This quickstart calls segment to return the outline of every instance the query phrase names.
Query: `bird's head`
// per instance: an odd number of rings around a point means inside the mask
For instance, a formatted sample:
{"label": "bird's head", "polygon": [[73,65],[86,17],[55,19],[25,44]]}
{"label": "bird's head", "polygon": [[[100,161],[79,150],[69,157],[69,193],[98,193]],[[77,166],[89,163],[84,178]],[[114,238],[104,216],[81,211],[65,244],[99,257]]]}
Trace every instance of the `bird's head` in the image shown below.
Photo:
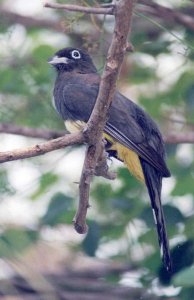
{"label": "bird's head", "polygon": [[75,71],[79,73],[95,73],[98,71],[93,63],[91,58],[87,52],[78,48],[72,48],[68,47],[70,48],[65,48],[56,52],[54,56],[48,60],[48,63],[54,66],[58,72],[70,72]]}

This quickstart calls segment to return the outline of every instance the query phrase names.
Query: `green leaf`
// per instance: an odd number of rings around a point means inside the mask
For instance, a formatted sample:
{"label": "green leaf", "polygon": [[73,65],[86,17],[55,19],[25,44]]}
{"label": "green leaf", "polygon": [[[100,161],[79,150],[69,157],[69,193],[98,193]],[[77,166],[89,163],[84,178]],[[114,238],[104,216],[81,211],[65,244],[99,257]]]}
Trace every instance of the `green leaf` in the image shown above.
{"label": "green leaf", "polygon": [[133,69],[133,73],[131,77],[129,78],[130,82],[131,84],[131,82],[136,83],[143,83],[141,82],[145,83],[145,81],[148,81],[154,78],[154,70],[152,68],[144,67],[146,66],[135,65]]}
{"label": "green leaf", "polygon": [[194,217],[193,215],[189,217],[187,217],[187,220],[186,218],[184,225],[185,223],[184,233],[187,237],[189,239],[193,239],[194,235]]}
{"label": "green leaf", "polygon": [[110,205],[109,200],[113,193],[113,190],[111,184],[101,183],[95,186],[92,191],[92,196],[96,199],[98,200],[98,204],[97,202],[99,208],[104,210],[104,212],[106,212],[110,211]]}
{"label": "green leaf", "polygon": [[173,277],[172,282],[175,286],[187,287],[191,287],[194,286],[194,267],[189,267],[191,268],[187,268],[180,272],[176,275]]}
{"label": "green leaf", "polygon": [[0,236],[0,257],[11,257],[21,253],[23,251],[38,239],[38,234],[36,231],[21,229],[15,229],[11,228],[4,231]]}
{"label": "green leaf", "polygon": [[[18,70],[18,68],[14,68],[16,69],[0,69],[0,79],[1,77],[0,83],[0,87],[1,93],[8,94],[16,94],[29,95],[29,89],[25,82],[23,71],[22,69]],[[18,76],[18,72],[20,72],[20,76]]]}
{"label": "green leaf", "polygon": [[0,192],[1,196],[3,194],[7,194],[9,195],[14,194],[15,190],[13,188],[10,184],[8,179],[7,172],[4,170],[0,170]]}
{"label": "green leaf", "polygon": [[29,65],[29,72],[32,74],[33,78],[33,79],[39,88],[40,88],[42,84],[42,89],[44,86],[45,83],[47,86],[49,79],[49,73],[51,72],[51,68],[50,67],[47,63],[47,60],[52,56],[55,51],[53,48],[47,45],[41,45],[37,47],[36,47],[33,52],[32,55],[32,63],[33,64]]}
{"label": "green leaf", "polygon": [[[192,173],[189,173],[189,169],[185,175],[185,176],[181,176],[181,178],[178,178],[178,179],[174,188],[172,192],[171,191],[171,195],[176,196],[183,196],[187,193],[188,194],[194,194],[194,186],[193,182],[194,180]],[[177,168],[177,172],[178,174],[178,170]],[[183,175],[183,171],[182,174]]]}
{"label": "green leaf", "polygon": [[119,219],[117,224],[115,222],[113,227],[112,222],[110,222],[107,224],[102,225],[100,226],[101,234],[102,237],[106,237],[106,240],[118,239],[123,235],[126,228],[125,223],[124,225],[121,221],[119,225]]}
{"label": "green leaf", "polygon": [[99,244],[100,234],[100,228],[98,224],[94,221],[90,221],[88,224],[89,227],[88,232],[85,238],[82,243],[83,250],[84,250],[87,255],[91,256],[95,256],[95,253],[97,249]]}
{"label": "green leaf", "polygon": [[127,223],[131,220],[138,217],[141,213],[144,206],[140,200],[134,196],[135,197],[116,198],[110,200],[110,203],[111,207],[115,212],[122,213],[121,219],[122,218],[123,219],[123,223]]}
{"label": "green leaf", "polygon": [[151,229],[150,229],[145,233],[144,233],[141,235],[140,236],[138,239],[139,242],[141,243],[145,243],[149,245],[149,244],[153,246],[155,249],[158,245],[158,243],[157,234],[155,228],[155,227]]}
{"label": "green leaf", "polygon": [[44,44],[40,45],[33,49],[32,55],[33,57],[36,61],[36,62],[40,63],[44,63],[46,66],[45,62],[46,63],[50,56],[52,56],[54,51],[54,48],[50,46],[47,44]]}
{"label": "green leaf", "polygon": [[[143,267],[141,268],[146,268],[152,272],[156,274],[160,265],[161,265],[161,259],[159,251],[159,248],[157,252],[157,249],[152,255],[145,257],[144,261],[143,259],[140,265]],[[150,278],[149,277],[148,282],[150,282]],[[148,276],[150,276],[150,273],[148,273]],[[143,279],[147,281],[145,276],[145,278]]]}
{"label": "green leaf", "polygon": [[37,190],[31,197],[32,200],[35,200],[44,193],[48,189],[58,181],[58,176],[56,174],[49,172],[45,173],[40,177],[39,185],[39,188]]}
{"label": "green leaf", "polygon": [[178,299],[183,300],[191,300],[193,299],[194,291],[194,287],[185,287],[183,288],[182,288],[178,296]]}
{"label": "green leaf", "polygon": [[74,212],[72,208],[72,203],[73,199],[70,197],[62,193],[56,193],[51,199],[51,201],[45,214],[42,218],[41,221],[41,225],[48,225],[53,226],[69,221],[67,222],[72,222]]}

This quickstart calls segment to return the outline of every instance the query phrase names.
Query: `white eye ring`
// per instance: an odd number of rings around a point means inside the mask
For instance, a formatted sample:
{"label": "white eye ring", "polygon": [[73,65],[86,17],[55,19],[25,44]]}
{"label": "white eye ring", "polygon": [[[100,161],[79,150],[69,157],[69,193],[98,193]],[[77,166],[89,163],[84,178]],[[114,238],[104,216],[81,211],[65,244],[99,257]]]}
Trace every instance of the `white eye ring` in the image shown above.
{"label": "white eye ring", "polygon": [[81,55],[79,51],[77,50],[73,50],[71,53],[72,58],[76,59],[80,59],[81,57]]}

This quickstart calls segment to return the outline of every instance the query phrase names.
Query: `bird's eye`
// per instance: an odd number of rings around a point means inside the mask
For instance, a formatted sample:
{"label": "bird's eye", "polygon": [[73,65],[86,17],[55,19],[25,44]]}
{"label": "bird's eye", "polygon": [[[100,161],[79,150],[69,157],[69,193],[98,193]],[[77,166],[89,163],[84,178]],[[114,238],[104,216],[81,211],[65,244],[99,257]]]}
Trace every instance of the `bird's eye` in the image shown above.
{"label": "bird's eye", "polygon": [[81,57],[81,55],[79,51],[77,50],[73,50],[71,53],[72,58],[76,59],[80,59]]}

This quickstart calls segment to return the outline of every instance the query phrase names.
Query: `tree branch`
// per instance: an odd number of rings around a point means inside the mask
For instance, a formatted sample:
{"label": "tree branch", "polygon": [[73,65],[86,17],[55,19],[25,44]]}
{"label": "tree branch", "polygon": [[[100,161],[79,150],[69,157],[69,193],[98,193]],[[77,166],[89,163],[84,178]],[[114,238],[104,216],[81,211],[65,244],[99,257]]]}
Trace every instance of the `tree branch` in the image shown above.
{"label": "tree branch", "polygon": [[44,139],[47,140],[64,136],[67,132],[65,130],[63,131],[51,130],[35,128],[26,127],[22,126],[18,126],[14,124],[8,123],[1,123],[0,126],[0,133],[6,133],[24,136],[28,137]]}
{"label": "tree branch", "polygon": [[[141,0],[140,5],[136,8],[137,12],[146,13],[164,20],[165,22],[172,23],[176,22],[188,28],[194,32],[194,21],[191,15],[181,11],[174,10],[170,8],[161,5],[157,3],[151,2],[147,0]],[[59,32],[64,32],[68,30],[68,26],[65,26],[63,22],[52,20],[46,19],[42,19],[29,16],[27,17],[23,15],[13,12],[0,6],[0,18],[3,24],[10,25],[8,24],[18,23],[23,25],[27,28],[37,28],[41,27],[53,30]],[[94,10],[100,10],[105,9],[103,14],[108,14],[112,15],[114,13],[111,11],[114,7],[114,5],[108,4],[101,7],[94,8]],[[52,4],[48,2],[44,5],[47,7],[54,8],[53,6],[58,4]],[[90,8],[76,5],[76,7],[79,7],[83,13],[83,8],[88,10],[92,8]],[[192,6],[189,11],[192,15]],[[109,7],[110,11],[106,9]],[[65,8],[60,8],[63,9]]]}
{"label": "tree branch", "polygon": [[113,15],[114,13],[114,6],[108,7],[88,7],[76,5],[65,4],[53,3],[47,2],[43,5],[48,8],[58,9],[62,9],[66,11],[79,12],[81,12],[89,14],[106,14]]}
{"label": "tree branch", "polygon": [[80,144],[84,143],[84,137],[82,132],[78,132],[80,133],[73,134],[69,134],[64,136],[47,142],[34,145],[35,146],[28,147],[24,149],[17,149],[12,151],[0,152],[0,163],[22,159],[27,158],[33,157],[45,154],[46,153],[72,145],[76,144]]}
{"label": "tree branch", "polygon": [[18,23],[23,25],[27,28],[45,28],[57,31],[58,32],[65,32],[66,29],[63,23],[61,22],[56,21],[47,19],[42,19],[29,16],[25,16],[14,12],[4,8],[1,5],[0,7],[0,18],[2,23],[8,25],[14,23]]}
{"label": "tree branch", "polygon": [[[194,31],[194,21],[192,17],[186,14],[181,12],[159,4],[152,1],[146,0],[141,0],[141,4],[145,5],[147,8],[138,6],[136,10],[144,13],[147,12],[152,15],[155,16],[172,23],[174,21],[188,28],[193,31]],[[43,6],[56,9],[62,9],[67,11],[88,13],[91,14],[96,14],[113,15],[114,13],[114,7],[116,7],[112,4],[105,5],[101,7],[87,7],[75,5],[63,4],[46,2]]]}
{"label": "tree branch", "polygon": [[[181,12],[162,5],[149,0],[141,0],[141,3],[146,6],[147,6],[148,10],[147,12],[152,15],[163,19],[165,21],[172,22],[170,23],[176,22],[188,28],[193,31],[194,31],[194,21],[193,17]],[[139,7],[138,10],[145,12],[145,8],[141,7]]]}
{"label": "tree branch", "polygon": [[[80,194],[80,199],[78,209],[73,221],[74,225],[75,228],[78,233],[82,234],[87,232],[87,228],[86,219],[87,210],[90,206],[89,204],[89,200],[90,184],[94,175],[97,176],[102,176],[108,179],[113,180],[116,178],[116,174],[113,172],[109,172],[107,163],[107,159],[104,148],[104,143],[101,139],[99,142],[100,146],[100,154],[97,149],[96,145],[89,145],[87,148],[83,167],[79,186]],[[96,163],[96,165],[94,160],[97,155]]]}
{"label": "tree branch", "polygon": [[[66,131],[42,129],[28,127],[18,126],[14,124],[8,123],[0,123],[0,133],[9,134],[21,135],[22,136],[35,138],[49,140],[54,138],[63,137],[63,135],[68,133]],[[194,144],[194,133],[191,131],[181,133],[179,132],[170,132],[167,134],[163,134],[163,136],[165,143],[169,144],[173,144],[188,143]],[[25,151],[25,149],[24,149],[20,151]],[[98,172],[96,175],[99,176]],[[176,120],[173,122],[177,122]],[[14,154],[13,152],[13,156],[14,158]],[[103,163],[103,167],[105,166]],[[15,160],[18,158],[14,159]]]}
{"label": "tree branch", "polygon": [[164,141],[168,144],[174,144],[187,143],[194,144],[194,132],[184,132],[180,133],[172,132],[164,136]]}
{"label": "tree branch", "polygon": [[115,26],[112,41],[108,53],[107,59],[101,80],[97,100],[89,120],[87,124],[86,129],[83,133],[89,146],[87,150],[79,187],[80,189],[80,197],[78,210],[74,219],[74,225],[76,230],[80,233],[85,233],[87,229],[85,221],[87,210],[89,206],[89,199],[90,183],[94,174],[102,148],[101,147],[103,130],[106,122],[108,110],[112,101],[116,88],[116,81],[121,68],[125,52],[128,45],[127,41],[129,33],[132,16],[132,12],[134,1],[132,0],[120,0],[115,3]]}

